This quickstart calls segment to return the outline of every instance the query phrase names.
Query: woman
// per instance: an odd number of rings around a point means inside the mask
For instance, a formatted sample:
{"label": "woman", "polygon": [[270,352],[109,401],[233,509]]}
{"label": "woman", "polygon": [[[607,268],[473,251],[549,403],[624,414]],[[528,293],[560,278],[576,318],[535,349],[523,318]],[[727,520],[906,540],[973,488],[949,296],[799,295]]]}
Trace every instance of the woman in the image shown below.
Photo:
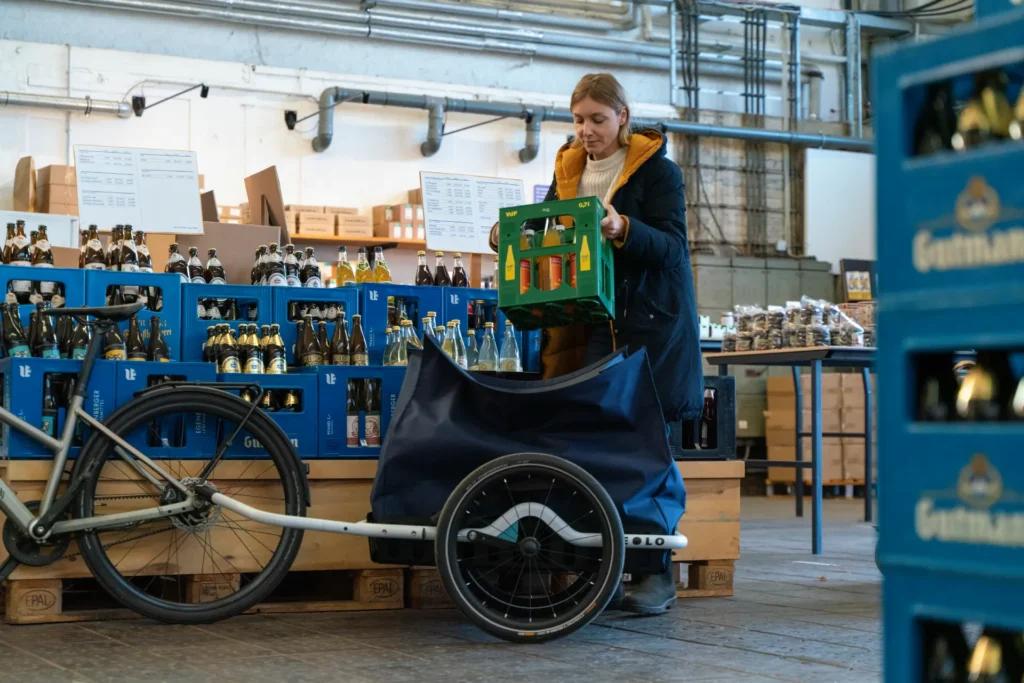
{"label": "woman", "polygon": [[[585,75],[572,94],[570,106],[575,122],[575,138],[556,153],[554,180],[544,201],[590,196],[601,197],[607,212],[600,229],[614,245],[616,317],[610,325],[567,327],[545,330],[541,350],[542,375],[546,378],[560,376],[594,363],[622,346],[634,351],[645,346],[666,422],[699,419],[703,403],[703,382],[698,323],[686,228],[684,187],[679,167],[666,157],[665,136],[652,129],[630,134],[630,113],[622,85],[609,73]],[[621,602],[621,609],[642,614],[661,614],[675,602],[675,582],[670,571],[644,577],[635,591]],[[491,247],[497,251],[497,229],[491,232]]]}

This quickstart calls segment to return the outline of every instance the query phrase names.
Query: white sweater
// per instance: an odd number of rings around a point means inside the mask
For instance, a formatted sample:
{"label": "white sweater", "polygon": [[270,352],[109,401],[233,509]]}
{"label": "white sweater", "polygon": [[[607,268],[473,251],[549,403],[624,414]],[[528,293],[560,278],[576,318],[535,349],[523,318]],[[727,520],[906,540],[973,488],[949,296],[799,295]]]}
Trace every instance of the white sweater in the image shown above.
{"label": "white sweater", "polygon": [[607,195],[620,176],[623,170],[628,148],[623,147],[608,158],[601,160],[587,158],[585,167],[583,171],[577,192],[578,197],[596,196],[610,203],[611,197]]}

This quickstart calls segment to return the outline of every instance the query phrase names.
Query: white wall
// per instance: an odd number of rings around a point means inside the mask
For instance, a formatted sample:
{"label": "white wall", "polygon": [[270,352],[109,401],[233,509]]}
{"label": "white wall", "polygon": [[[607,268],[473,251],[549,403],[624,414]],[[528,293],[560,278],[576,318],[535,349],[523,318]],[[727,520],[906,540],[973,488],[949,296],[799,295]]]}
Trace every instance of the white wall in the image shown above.
{"label": "white wall", "polygon": [[844,259],[876,260],[876,156],[871,154],[815,149],[807,149],[806,153],[805,172],[805,225],[807,253],[832,264],[832,273],[840,273],[839,260]]}

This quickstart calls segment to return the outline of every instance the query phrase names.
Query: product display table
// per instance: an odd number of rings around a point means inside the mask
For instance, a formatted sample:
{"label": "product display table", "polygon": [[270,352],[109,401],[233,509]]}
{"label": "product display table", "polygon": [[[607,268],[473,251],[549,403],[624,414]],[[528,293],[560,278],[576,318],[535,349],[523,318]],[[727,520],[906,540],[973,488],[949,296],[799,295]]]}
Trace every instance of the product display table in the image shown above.
{"label": "product display table", "polygon": [[[812,471],[812,553],[820,555],[822,551],[822,467],[821,458],[823,437],[865,437],[865,522],[872,522],[873,465],[872,438],[873,400],[869,373],[876,357],[876,348],[854,347],[812,347],[808,348],[724,353],[705,353],[704,358],[709,364],[718,366],[719,375],[729,375],[729,366],[754,365],[784,367],[791,367],[795,387],[796,441],[796,461],[770,461],[772,466],[801,468],[810,467]],[[862,371],[865,396],[865,424],[863,434],[822,432],[822,416],[821,376],[823,367],[855,368]],[[802,422],[803,400],[800,378],[801,367],[811,368],[811,432],[804,432]],[[802,472],[796,476],[796,515],[803,516],[803,483]],[[811,460],[807,463],[803,459],[801,440],[804,436],[812,438]],[[760,466],[761,462],[747,461],[748,466]],[[767,467],[769,461],[765,460],[763,466]]]}

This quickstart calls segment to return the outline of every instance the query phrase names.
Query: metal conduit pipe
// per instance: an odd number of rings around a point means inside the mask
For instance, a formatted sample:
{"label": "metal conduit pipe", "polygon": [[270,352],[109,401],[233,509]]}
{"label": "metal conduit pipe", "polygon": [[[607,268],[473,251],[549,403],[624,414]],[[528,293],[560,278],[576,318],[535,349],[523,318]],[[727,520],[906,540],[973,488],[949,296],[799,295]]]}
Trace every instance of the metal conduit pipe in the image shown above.
{"label": "metal conduit pipe", "polygon": [[366,4],[378,7],[392,7],[473,17],[496,19],[520,24],[524,23],[585,30],[618,31],[628,31],[636,28],[640,25],[639,8],[634,4],[633,14],[628,19],[616,20],[601,18],[578,18],[506,9],[440,2],[433,0],[369,0]]}
{"label": "metal conduit pipe", "polygon": [[130,118],[132,114],[131,104],[124,102],[101,100],[95,100],[90,97],[80,98],[41,95],[4,91],[0,91],[0,107],[15,106],[51,109],[56,110],[81,113],[86,115],[97,114],[113,115],[122,118]]}
{"label": "metal conduit pipe", "polygon": [[444,115],[445,111],[443,105],[443,100],[435,98],[428,98],[427,102],[428,116],[428,135],[427,139],[421,146],[421,152],[424,157],[428,157],[432,156],[440,149],[443,135]]}
{"label": "metal conduit pipe", "polygon": [[[443,116],[443,111],[525,119],[527,123],[527,145],[520,153],[520,160],[534,159],[539,148],[539,130],[542,121],[570,123],[574,120],[568,110],[537,107],[516,103],[487,102],[447,98],[431,98],[426,96],[367,91],[350,91],[339,88],[328,88],[321,95],[317,137],[313,141],[313,149],[318,152],[326,150],[331,143],[333,135],[333,106],[344,100],[353,100],[368,104],[429,110],[432,117],[438,112]],[[811,147],[870,152],[873,148],[873,140],[818,134],[720,126],[673,120],[649,121],[649,125],[665,132],[708,137],[715,137],[785,144],[795,144]],[[435,153],[440,149],[440,135],[436,135],[437,145],[431,143],[428,131],[428,146],[420,151]],[[531,135],[536,146],[537,150],[531,150]]]}
{"label": "metal conduit pipe", "polygon": [[545,119],[546,109],[541,108],[528,115],[526,121],[526,140],[524,148],[520,150],[518,154],[519,158],[522,163],[528,163],[532,161],[537,157],[540,147],[540,137],[541,123]]}

